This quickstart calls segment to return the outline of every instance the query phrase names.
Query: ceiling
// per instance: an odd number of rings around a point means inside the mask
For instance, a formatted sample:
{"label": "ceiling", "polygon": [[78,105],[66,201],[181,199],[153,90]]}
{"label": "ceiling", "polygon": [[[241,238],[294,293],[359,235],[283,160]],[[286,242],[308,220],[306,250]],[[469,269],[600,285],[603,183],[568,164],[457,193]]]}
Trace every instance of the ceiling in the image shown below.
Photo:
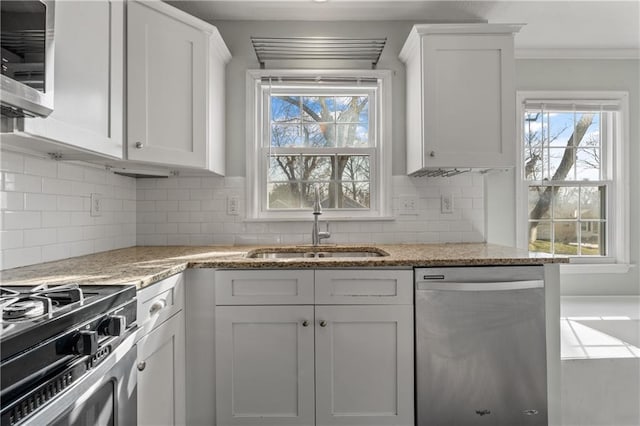
{"label": "ceiling", "polygon": [[523,49],[563,48],[570,49],[640,49],[640,0],[612,1],[541,0],[533,1],[466,1],[452,0],[444,1],[404,0],[400,1],[378,0],[329,0],[325,3],[318,3],[311,0],[240,0],[226,1],[204,0],[174,0],[169,3],[206,21],[227,20],[258,20],[265,21],[278,20],[301,21],[408,21],[425,23],[456,22],[527,23],[516,38],[516,47]]}

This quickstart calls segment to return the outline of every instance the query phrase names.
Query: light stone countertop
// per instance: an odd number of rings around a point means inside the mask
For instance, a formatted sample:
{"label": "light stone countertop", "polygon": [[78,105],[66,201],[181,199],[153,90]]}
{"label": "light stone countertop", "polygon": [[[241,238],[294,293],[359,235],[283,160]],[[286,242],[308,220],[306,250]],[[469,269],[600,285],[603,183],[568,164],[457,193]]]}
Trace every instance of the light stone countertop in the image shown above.
{"label": "light stone countertop", "polygon": [[[72,283],[85,284],[134,284],[140,289],[189,268],[213,268],[236,269],[262,268],[277,269],[372,267],[383,267],[406,268],[425,266],[512,265],[555,263],[567,263],[568,258],[530,255],[527,251],[499,245],[476,243],[449,243],[438,244],[326,245],[334,250],[364,250],[371,245],[388,252],[389,256],[380,257],[352,258],[346,257],[330,258],[250,259],[245,256],[251,250],[264,250],[271,246],[140,246],[109,251],[57,261],[0,271],[0,284],[5,285],[34,285],[45,284],[56,285]],[[311,246],[276,246],[293,251],[309,251]]]}

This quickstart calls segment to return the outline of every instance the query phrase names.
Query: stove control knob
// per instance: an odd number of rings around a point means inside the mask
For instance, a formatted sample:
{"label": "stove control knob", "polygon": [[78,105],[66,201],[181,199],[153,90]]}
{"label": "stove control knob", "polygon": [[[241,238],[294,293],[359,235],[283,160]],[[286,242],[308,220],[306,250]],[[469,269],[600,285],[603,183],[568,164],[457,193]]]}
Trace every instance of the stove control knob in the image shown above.
{"label": "stove control knob", "polygon": [[121,336],[124,332],[126,328],[126,317],[121,315],[110,315],[105,318],[100,325],[98,330],[101,335],[108,336]]}
{"label": "stove control knob", "polygon": [[98,349],[98,335],[96,331],[82,330],[77,333],[74,338],[72,348],[73,353],[83,355],[92,355],[96,353]]}

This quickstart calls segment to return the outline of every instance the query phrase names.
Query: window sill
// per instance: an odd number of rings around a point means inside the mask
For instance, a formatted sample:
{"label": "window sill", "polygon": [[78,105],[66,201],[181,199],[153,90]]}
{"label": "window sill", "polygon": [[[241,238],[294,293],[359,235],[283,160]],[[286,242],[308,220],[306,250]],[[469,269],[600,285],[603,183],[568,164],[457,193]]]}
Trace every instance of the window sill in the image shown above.
{"label": "window sill", "polygon": [[576,263],[572,264],[560,264],[560,273],[568,275],[579,274],[620,274],[627,273],[632,268],[636,266],[632,264],[622,263],[607,263],[599,264]]}
{"label": "window sill", "polygon": [[[334,217],[321,215],[319,219],[322,222],[354,222],[389,221],[393,221],[397,218],[393,216],[369,217]],[[313,222],[313,217],[311,212],[308,217],[292,217],[286,218],[282,217],[260,218],[247,218],[243,219],[243,222],[257,223],[264,222]]]}

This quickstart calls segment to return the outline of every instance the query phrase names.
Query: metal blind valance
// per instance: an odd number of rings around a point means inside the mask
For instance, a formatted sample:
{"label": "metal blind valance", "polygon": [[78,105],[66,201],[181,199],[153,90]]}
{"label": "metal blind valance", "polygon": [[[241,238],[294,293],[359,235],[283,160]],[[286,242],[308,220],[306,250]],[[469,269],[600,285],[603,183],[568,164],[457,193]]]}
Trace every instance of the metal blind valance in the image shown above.
{"label": "metal blind valance", "polygon": [[571,111],[582,112],[598,110],[604,112],[619,111],[621,107],[619,102],[617,100],[605,99],[596,99],[590,100],[584,99],[568,102],[565,100],[553,100],[531,99],[524,102],[524,105],[527,110],[562,111]]}
{"label": "metal blind valance", "polygon": [[271,60],[359,60],[372,62],[372,69],[376,67],[386,42],[386,38],[351,38],[329,37],[290,37],[286,38],[264,37],[250,37],[261,68],[265,68],[265,62]]}
{"label": "metal blind valance", "polygon": [[325,77],[321,76],[312,77],[300,76],[265,76],[260,78],[263,84],[268,84],[274,87],[296,85],[310,85],[316,87],[325,85],[338,86],[376,87],[379,79],[371,77],[358,77],[336,76]]}

